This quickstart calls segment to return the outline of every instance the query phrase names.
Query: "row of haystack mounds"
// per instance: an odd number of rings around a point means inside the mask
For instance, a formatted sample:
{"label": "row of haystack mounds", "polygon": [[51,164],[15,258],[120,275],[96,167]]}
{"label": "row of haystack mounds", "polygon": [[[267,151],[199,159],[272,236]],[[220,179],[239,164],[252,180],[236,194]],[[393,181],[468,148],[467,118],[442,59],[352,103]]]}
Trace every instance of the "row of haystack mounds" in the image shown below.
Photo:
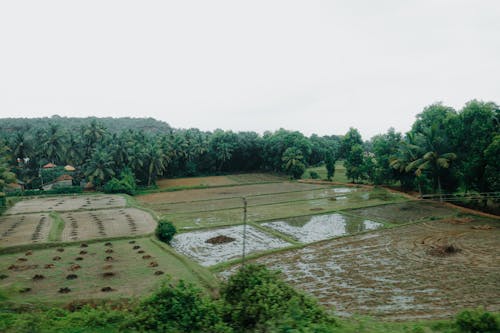
{"label": "row of haystack mounds", "polygon": [[46,216],[44,215],[42,215],[39,220],[31,237],[31,240],[34,242],[38,242],[40,239],[42,229],[44,226],[46,222]]}
{"label": "row of haystack mounds", "polygon": [[[141,249],[142,248],[138,245],[133,245],[133,250],[138,250],[137,253],[139,254],[143,254],[142,257],[142,259],[147,260],[152,259],[152,256],[148,254],[145,254],[145,251]],[[159,266],[157,262],[155,261],[150,261],[148,265],[150,267],[157,267]],[[160,275],[164,274],[164,272],[159,270],[154,272],[154,275]],[[136,243],[135,240],[131,240],[130,242],[129,240],[129,244],[134,244]]]}
{"label": "row of haystack mounds", "polygon": [[15,221],[7,230],[3,232],[0,238],[6,238],[13,234],[19,225],[25,221],[25,215],[21,216],[19,220]]}
{"label": "row of haystack mounds", "polygon": [[85,202],[81,207],[81,208],[85,208],[90,206],[91,205],[91,201],[89,197],[88,196],[85,200]]}
{"label": "row of haystack mounds", "polygon": [[105,231],[104,225],[102,221],[99,216],[93,213],[89,213],[97,227],[99,235],[104,237],[108,236],[107,235]]}
{"label": "row of haystack mounds", "polygon": [[71,213],[67,213],[69,214],[67,216],[70,221],[70,238],[73,240],[77,240],[78,238],[78,225],[77,220],[73,217]]}

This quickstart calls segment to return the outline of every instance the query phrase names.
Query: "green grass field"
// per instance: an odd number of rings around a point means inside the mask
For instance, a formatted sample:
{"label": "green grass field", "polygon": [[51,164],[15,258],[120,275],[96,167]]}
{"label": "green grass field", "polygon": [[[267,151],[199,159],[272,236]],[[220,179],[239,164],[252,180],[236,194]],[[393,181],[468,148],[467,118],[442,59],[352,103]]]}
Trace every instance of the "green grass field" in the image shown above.
{"label": "green grass field", "polygon": [[[111,246],[106,246],[106,242],[90,243],[86,248],[78,245],[19,252],[0,256],[0,271],[3,275],[0,281],[0,288],[8,298],[9,301],[27,303],[38,302],[47,303],[66,303],[74,300],[109,299],[117,299],[135,297],[141,297],[153,291],[168,274],[175,280],[182,279],[210,289],[216,287],[217,283],[209,272],[169,250],[164,249],[149,238],[141,238],[133,240],[110,240]],[[60,293],[59,289],[66,287],[72,290],[67,293]],[[110,287],[114,290],[110,292],[100,291],[105,287]],[[69,274],[76,274],[76,278],[68,279]],[[44,279],[36,280],[36,275],[41,275]],[[22,292],[26,288],[30,288],[30,291]],[[62,253],[57,249],[63,249]]]}
{"label": "green grass field", "polygon": [[[335,173],[332,182],[347,183],[351,181],[346,177],[346,171],[342,161],[337,161],[335,165]],[[320,166],[322,167],[315,167],[307,168],[304,174],[303,173],[302,179],[311,179],[310,172],[313,171],[317,173],[320,177],[320,179],[325,180],[327,179],[327,172],[325,166]]]}

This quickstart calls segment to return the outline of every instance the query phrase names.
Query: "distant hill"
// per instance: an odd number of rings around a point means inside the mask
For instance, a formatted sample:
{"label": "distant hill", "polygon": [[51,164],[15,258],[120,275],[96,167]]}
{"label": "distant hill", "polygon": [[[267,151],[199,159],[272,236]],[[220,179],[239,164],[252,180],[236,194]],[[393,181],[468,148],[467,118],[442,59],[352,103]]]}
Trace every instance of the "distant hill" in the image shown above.
{"label": "distant hill", "polygon": [[6,118],[0,119],[0,132],[14,132],[23,129],[34,127],[38,128],[47,126],[50,124],[58,124],[66,129],[79,128],[83,125],[89,124],[94,120],[95,120],[101,123],[112,133],[128,129],[141,130],[148,132],[163,132],[173,130],[168,123],[151,118],[133,118],[127,117],[117,118],[107,117],[103,118],[93,117],[80,118],[74,117],[62,117],[55,115],[51,117],[37,118]]}

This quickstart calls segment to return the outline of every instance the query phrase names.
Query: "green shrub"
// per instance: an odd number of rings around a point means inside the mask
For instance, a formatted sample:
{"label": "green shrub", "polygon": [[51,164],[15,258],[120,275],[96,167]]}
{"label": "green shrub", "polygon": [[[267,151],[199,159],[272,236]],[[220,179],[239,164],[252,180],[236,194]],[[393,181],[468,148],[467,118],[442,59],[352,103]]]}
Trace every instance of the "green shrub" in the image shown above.
{"label": "green shrub", "polygon": [[310,171],[309,174],[311,179],[319,179],[320,177],[318,173],[314,171]]}
{"label": "green shrub", "polygon": [[465,310],[459,313],[456,318],[456,322],[461,332],[474,333],[492,333],[500,331],[500,326],[499,322],[496,317],[482,308],[478,308],[474,310]]}
{"label": "green shrub", "polygon": [[130,195],[134,195],[136,191],[137,185],[136,187],[136,182],[133,173],[128,169],[124,169],[120,175],[120,179],[114,178],[114,177],[109,181],[105,184],[103,189],[105,193],[125,193]]}
{"label": "green shrub", "polygon": [[296,328],[316,327],[318,332],[324,332],[318,328],[335,325],[334,319],[327,315],[321,307],[312,299],[298,292],[278,277],[279,272],[273,272],[260,265],[247,265],[231,277],[221,290],[221,294],[225,303],[225,321],[231,323],[236,331],[250,330],[259,327],[268,327],[266,331],[287,332],[285,328],[292,325]]}
{"label": "green shrub", "polygon": [[201,291],[192,284],[188,284],[181,280],[175,286],[167,282],[163,284],[160,290],[140,304],[136,312],[135,319],[130,322],[127,326],[141,331],[156,332],[218,332],[223,333],[232,331],[221,321],[220,310],[216,303],[202,295]]}
{"label": "green shrub", "polygon": [[175,227],[170,221],[166,220],[160,220],[156,229],[156,236],[162,241],[168,244],[170,243],[170,242],[173,238],[176,232],[177,231]]}

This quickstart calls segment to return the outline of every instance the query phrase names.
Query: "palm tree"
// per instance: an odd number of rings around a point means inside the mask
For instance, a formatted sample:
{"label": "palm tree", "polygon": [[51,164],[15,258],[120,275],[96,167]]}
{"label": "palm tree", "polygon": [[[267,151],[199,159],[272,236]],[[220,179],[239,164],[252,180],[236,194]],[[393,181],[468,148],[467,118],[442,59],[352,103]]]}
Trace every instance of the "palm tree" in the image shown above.
{"label": "palm tree", "polygon": [[448,169],[451,165],[452,161],[458,157],[455,153],[449,152],[444,153],[443,150],[445,146],[443,137],[438,135],[436,125],[424,130],[422,137],[424,141],[424,152],[416,159],[406,166],[406,171],[415,170],[415,176],[421,176],[425,170],[429,171],[434,181],[434,192],[436,189],[436,184],[440,195],[440,199],[442,202],[442,192],[440,175],[443,169]]}
{"label": "palm tree", "polygon": [[53,163],[60,163],[65,153],[65,136],[59,125],[54,124],[50,124],[48,128],[44,131],[41,144],[42,148],[42,151],[47,159]]}
{"label": "palm tree", "polygon": [[97,186],[101,186],[111,178],[115,175],[114,168],[114,161],[111,154],[107,150],[102,147],[97,147],[94,151],[90,159],[86,163],[84,170],[84,174],[88,178],[90,182]]}
{"label": "palm tree", "polygon": [[302,152],[299,148],[293,147],[288,147],[284,152],[282,156],[283,168],[287,173],[292,174],[293,177],[297,179],[302,175],[305,169],[305,164],[303,163],[304,157]]}
{"label": "palm tree", "polygon": [[152,181],[155,181],[157,176],[163,172],[167,168],[165,163],[168,159],[161,148],[161,146],[155,142],[150,144],[147,148],[146,152],[146,156],[147,164],[146,162],[148,173],[148,181],[146,185],[151,186]]}

